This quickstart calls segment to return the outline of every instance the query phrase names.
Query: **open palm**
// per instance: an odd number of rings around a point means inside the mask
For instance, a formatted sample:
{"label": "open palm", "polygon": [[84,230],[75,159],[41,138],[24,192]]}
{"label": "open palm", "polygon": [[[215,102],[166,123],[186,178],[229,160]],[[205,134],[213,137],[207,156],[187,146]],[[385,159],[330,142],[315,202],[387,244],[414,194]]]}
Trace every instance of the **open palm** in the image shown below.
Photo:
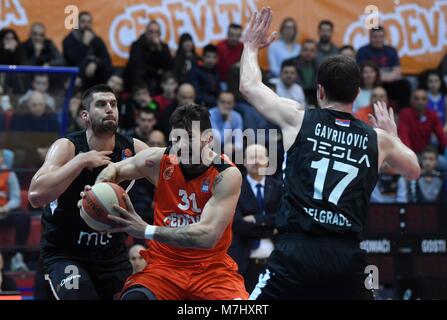
{"label": "open palm", "polygon": [[273,41],[275,40],[277,33],[275,32],[269,35],[268,33],[273,17],[271,8],[262,8],[260,12],[254,12],[251,17],[242,39],[244,45],[257,49],[263,48],[269,45]]}

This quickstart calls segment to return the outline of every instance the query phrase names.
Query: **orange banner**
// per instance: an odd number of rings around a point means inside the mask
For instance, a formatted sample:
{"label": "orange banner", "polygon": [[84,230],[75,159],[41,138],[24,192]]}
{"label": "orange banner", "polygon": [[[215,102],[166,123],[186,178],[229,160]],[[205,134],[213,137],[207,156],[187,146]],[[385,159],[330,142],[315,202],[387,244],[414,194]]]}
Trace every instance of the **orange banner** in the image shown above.
{"label": "orange banner", "polygon": [[[119,1],[105,0],[86,1],[82,0],[0,0],[0,28],[10,27],[17,30],[22,41],[27,38],[30,24],[37,21],[42,22],[47,26],[47,34],[60,48],[62,41],[72,26],[72,15],[76,10],[92,12],[94,19],[94,30],[105,40],[115,65],[124,65],[128,57],[130,44],[142,33],[149,19],[156,19],[162,25],[162,37],[172,50],[176,50],[176,44],[180,34],[184,32],[191,33],[198,49],[210,42],[215,42],[225,38],[228,25],[232,22],[245,24],[253,11],[265,5],[271,6],[274,11],[273,28],[277,29],[284,18],[293,16],[299,23],[299,41],[308,38],[317,39],[317,24],[322,19],[332,20],[335,24],[334,42],[339,45],[351,44],[357,49],[368,42],[368,31],[367,26],[371,19],[371,5],[375,5],[380,13],[379,23],[386,27],[388,42],[397,48],[401,59],[403,71],[410,74],[437,67],[444,54],[447,43],[447,1],[420,0],[416,1],[392,0],[373,1],[369,0],[344,1],[336,0],[260,0],[123,0]],[[266,66],[264,51],[262,62]]]}

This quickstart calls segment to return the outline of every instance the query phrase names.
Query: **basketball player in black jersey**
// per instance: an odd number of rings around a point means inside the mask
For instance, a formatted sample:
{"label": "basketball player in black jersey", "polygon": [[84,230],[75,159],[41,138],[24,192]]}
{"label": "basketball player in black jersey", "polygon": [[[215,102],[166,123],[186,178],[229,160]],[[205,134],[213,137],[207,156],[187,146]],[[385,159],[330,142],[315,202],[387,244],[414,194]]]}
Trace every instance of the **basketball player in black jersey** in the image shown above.
{"label": "basketball player in black jersey", "polygon": [[80,216],[77,204],[80,192],[84,190],[84,185],[93,185],[98,174],[110,163],[120,161],[146,148],[146,144],[136,139],[128,138],[116,133],[118,122],[117,100],[112,89],[106,85],[96,85],[85,91],[82,98],[83,110],[80,115],[87,125],[86,130],[70,134],[56,141],[49,150],[43,165],[32,179],[29,191],[29,200],[33,207],[45,207],[42,218],[43,230],[41,240],[41,261],[45,276],[56,299],[112,299],[122,288],[126,279],[132,272],[124,242],[127,237],[124,233],[116,234],[99,233],[89,228]]}
{"label": "basketball player in black jersey", "polygon": [[244,49],[241,61],[240,90],[249,102],[266,118],[281,127],[286,157],[286,165],[284,178],[285,192],[277,218],[278,240],[269,261],[266,272],[261,275],[259,282],[251,295],[250,299],[370,299],[374,296],[365,284],[366,255],[359,247],[371,193],[377,181],[378,170],[385,161],[407,179],[416,179],[420,171],[416,155],[402,143],[398,137],[392,110],[379,102],[375,107],[375,118],[371,116],[372,127],[366,125],[352,116],[352,104],[359,92],[360,72],[354,60],[341,56],[329,57],[318,70],[318,85],[317,96],[320,108],[307,110],[297,102],[279,97],[261,82],[261,74],[258,64],[258,50],[270,44],[276,36],[267,34],[272,20],[271,8],[263,8],[261,12],[253,14],[244,36]]}

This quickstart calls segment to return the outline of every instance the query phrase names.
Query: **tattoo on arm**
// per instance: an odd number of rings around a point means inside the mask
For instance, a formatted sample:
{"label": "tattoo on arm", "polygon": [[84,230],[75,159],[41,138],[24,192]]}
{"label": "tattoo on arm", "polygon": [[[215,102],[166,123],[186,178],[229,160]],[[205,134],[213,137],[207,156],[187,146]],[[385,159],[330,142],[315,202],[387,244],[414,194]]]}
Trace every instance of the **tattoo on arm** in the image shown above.
{"label": "tattoo on arm", "polygon": [[223,179],[223,177],[222,173],[219,173],[216,177],[213,184],[213,190]]}
{"label": "tattoo on arm", "polygon": [[145,160],[145,166],[150,168],[154,167],[156,163],[154,161],[147,159],[149,160]]}
{"label": "tattoo on arm", "polygon": [[187,225],[187,226],[179,228],[158,227],[155,229],[154,240],[157,241],[169,244],[174,246],[195,248],[199,245],[198,242],[198,237],[191,230],[191,225]]}

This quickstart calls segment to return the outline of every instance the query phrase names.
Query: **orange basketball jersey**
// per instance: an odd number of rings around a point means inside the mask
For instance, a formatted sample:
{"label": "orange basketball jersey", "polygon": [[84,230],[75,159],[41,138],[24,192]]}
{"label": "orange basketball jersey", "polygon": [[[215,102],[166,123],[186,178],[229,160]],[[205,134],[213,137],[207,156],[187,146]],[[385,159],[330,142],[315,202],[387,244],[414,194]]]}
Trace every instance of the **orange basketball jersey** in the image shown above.
{"label": "orange basketball jersey", "polygon": [[[169,156],[169,147],[163,156],[160,165],[160,172],[154,199],[155,203],[154,214],[154,225],[175,228],[183,227],[190,224],[199,222],[202,213],[206,203],[212,196],[214,180],[220,172],[231,166],[235,166],[224,154],[219,157],[220,163],[212,163],[205,172],[199,176],[189,180],[185,178],[179,165],[172,162],[173,156]],[[231,243],[232,237],[231,228],[232,220],[226,228],[221,238],[215,247],[211,249],[202,249],[184,248],[176,247],[156,241],[151,241],[149,249],[143,255],[149,264],[155,258],[159,261],[165,261],[171,263],[193,264],[199,262],[206,262],[224,258]]]}

